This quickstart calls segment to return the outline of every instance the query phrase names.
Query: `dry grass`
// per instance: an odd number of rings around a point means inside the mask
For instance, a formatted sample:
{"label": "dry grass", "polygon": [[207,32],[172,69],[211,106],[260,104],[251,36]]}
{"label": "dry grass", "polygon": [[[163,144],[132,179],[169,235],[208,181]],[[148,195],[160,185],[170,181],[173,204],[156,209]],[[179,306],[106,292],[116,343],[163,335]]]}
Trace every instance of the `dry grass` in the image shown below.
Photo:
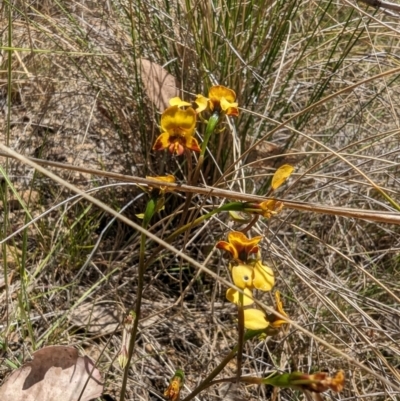
{"label": "dry grass", "polygon": [[[187,98],[217,82],[235,88],[243,111],[234,128],[229,126],[209,143],[217,164],[205,163],[204,183],[243,192],[265,193],[269,179],[285,153],[295,153],[296,172],[279,197],[315,204],[397,212],[366,178],[376,183],[395,201],[399,199],[399,105],[398,20],[351,3],[333,3],[324,1],[241,3],[153,1],[18,2],[12,4],[12,73],[8,73],[8,3],[1,8],[0,89],[0,141],[23,155],[107,171],[140,176],[174,173],[184,182],[186,169],[178,160],[150,151],[157,134],[159,115],[147,99],[137,74],[136,59],[142,56],[164,65],[181,83]],[[346,370],[347,383],[344,392],[329,399],[385,401],[399,399],[400,377],[400,311],[399,226],[348,218],[286,210],[280,216],[257,222],[250,233],[264,235],[262,255],[271,261],[289,316],[301,326],[332,346],[332,350],[294,327],[274,337],[246,344],[243,373],[262,375],[271,370]],[[116,359],[121,346],[121,327],[111,334],[76,326],[70,318],[81,303],[105,301],[125,314],[135,306],[140,234],[60,185],[18,161],[1,157],[3,179],[0,193],[3,200],[1,237],[8,237],[34,216],[41,218],[3,243],[2,264],[10,282],[7,291],[2,286],[3,320],[1,332],[3,377],[38,347],[48,344],[73,344],[97,361],[106,378],[106,393],[118,399],[122,374]],[[183,368],[187,376],[184,397],[218,364],[237,341],[235,307],[225,302],[226,287],[165,249],[146,272],[142,319],[129,379],[127,400],[159,399],[175,369]],[[137,222],[136,214],[144,211],[145,199],[137,186],[70,170],[48,168],[67,180]],[[222,277],[228,278],[227,262],[213,246],[235,225],[222,213],[175,240],[172,244]],[[295,391],[227,385],[210,387],[199,399],[300,400],[305,396]],[[178,221],[174,216],[182,205],[186,194],[172,195],[150,231],[162,239],[172,233]],[[252,156],[237,163],[233,174],[223,176],[229,165],[262,136],[266,140],[254,149]],[[195,195],[191,204],[201,214],[222,201]],[[224,369],[223,376],[234,376],[237,366],[233,361]],[[273,132],[277,125],[299,113],[287,126]],[[259,300],[271,305],[271,294],[260,295]],[[376,372],[375,376],[359,368],[356,361]],[[334,93],[331,98],[304,112],[309,106]],[[333,350],[343,351],[349,358],[345,359]],[[366,80],[348,92],[342,90]],[[392,383],[392,387],[382,381],[378,375]]]}

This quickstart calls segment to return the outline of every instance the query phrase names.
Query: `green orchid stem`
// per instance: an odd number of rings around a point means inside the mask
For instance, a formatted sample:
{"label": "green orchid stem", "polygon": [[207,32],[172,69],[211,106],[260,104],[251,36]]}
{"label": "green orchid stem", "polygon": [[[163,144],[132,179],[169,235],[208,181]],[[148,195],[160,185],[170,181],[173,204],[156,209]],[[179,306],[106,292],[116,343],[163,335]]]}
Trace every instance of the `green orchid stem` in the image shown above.
{"label": "green orchid stem", "polygon": [[[304,377],[305,375],[299,372],[289,373],[281,373],[275,372],[271,376],[262,378],[263,377],[252,377],[250,376],[240,377],[240,382],[248,384],[261,385],[270,385],[274,387],[283,388],[302,389],[302,387],[312,384],[318,384],[319,380],[312,380],[308,378],[302,379],[295,376]],[[228,382],[237,383],[237,377],[229,377],[231,378],[226,378],[214,380],[208,384],[212,385],[219,384],[221,383]]]}
{"label": "green orchid stem", "polygon": [[256,224],[259,219],[260,215],[254,215],[254,216],[251,221],[245,228],[240,231],[244,234],[245,234]]}
{"label": "green orchid stem", "polygon": [[307,389],[307,386],[320,383],[321,380],[313,379],[310,375],[300,372],[296,372],[286,373],[288,372],[280,373],[276,372],[267,377],[261,379],[263,384],[281,388],[303,389]]}
{"label": "green orchid stem", "polygon": [[[243,203],[239,202],[231,202],[224,205],[219,208],[215,209],[191,222],[179,228],[172,234],[163,241],[170,243],[178,236],[187,230],[193,228],[197,226],[212,216],[216,214],[221,212],[234,211],[243,211]],[[158,246],[149,258],[146,264],[146,269],[154,262],[155,258],[163,248],[162,246]]]}
{"label": "green orchid stem", "polygon": [[237,346],[231,350],[231,351],[223,360],[208,376],[205,380],[186,397],[181,401],[188,401],[192,399],[209,386],[212,381],[225,367],[234,357],[237,351]]}
{"label": "green orchid stem", "polygon": [[[234,357],[239,348],[237,344],[223,360],[207,377],[207,378],[186,397],[181,401],[188,401],[196,397],[199,393],[213,384],[213,380],[225,367]],[[264,332],[264,330],[259,330],[255,331],[251,330],[246,332],[243,339],[243,343]],[[240,381],[243,381],[244,378],[240,378]],[[237,378],[233,379],[237,381]],[[256,384],[262,384],[260,382]],[[256,378],[257,379],[260,381],[260,379]]]}
{"label": "green orchid stem", "polygon": [[[194,186],[196,172],[197,170],[193,173],[192,157],[191,151],[187,149],[185,149],[185,153],[187,161],[187,175],[188,179],[192,186],[193,184]],[[191,201],[193,194],[189,193],[186,198],[181,217],[178,227],[182,226],[186,220],[186,218]],[[197,177],[196,180],[197,182]]]}
{"label": "green orchid stem", "polygon": [[236,211],[236,205],[241,205],[241,203],[239,202],[232,202],[230,203],[225,205],[219,208],[215,209],[204,215],[199,217],[195,220],[192,222],[186,224],[178,229],[165,240],[167,242],[171,241],[179,235],[189,229],[195,227],[212,216],[218,213],[228,211]]}
{"label": "green orchid stem", "polygon": [[204,158],[208,143],[213,132],[214,132],[221,115],[220,114],[219,112],[214,112],[208,121],[205,134],[203,141],[201,145],[201,150],[198,161],[192,180],[192,185],[197,185],[198,181],[200,170],[204,161]]}
{"label": "green orchid stem", "polygon": [[237,365],[237,372],[236,377],[238,382],[240,381],[243,355],[244,339],[244,311],[243,307],[244,303],[244,297],[243,293],[239,293],[238,314],[238,342]]}
{"label": "green orchid stem", "polygon": [[[246,376],[245,377],[241,377],[239,381],[243,383],[259,385],[264,384],[263,379],[264,378]],[[230,378],[226,378],[215,380],[210,383],[210,385],[212,385],[229,382],[234,383],[238,382],[236,377],[232,377]]]}
{"label": "green orchid stem", "polygon": [[[138,277],[138,287],[137,285],[135,316],[129,345],[127,361],[124,371],[120,396],[120,401],[124,401],[130,364],[133,355],[140,317],[142,296],[144,285],[144,275],[146,268],[145,261],[146,239],[146,234],[142,233],[141,236],[139,260]],[[154,196],[148,201],[141,226],[146,229],[157,209],[158,196]]]}
{"label": "green orchid stem", "polygon": [[212,115],[209,119],[208,122],[206,129],[205,135],[203,141],[201,145],[201,151],[200,156],[204,157],[207,147],[210,138],[215,129],[220,118],[220,113],[216,111]]}

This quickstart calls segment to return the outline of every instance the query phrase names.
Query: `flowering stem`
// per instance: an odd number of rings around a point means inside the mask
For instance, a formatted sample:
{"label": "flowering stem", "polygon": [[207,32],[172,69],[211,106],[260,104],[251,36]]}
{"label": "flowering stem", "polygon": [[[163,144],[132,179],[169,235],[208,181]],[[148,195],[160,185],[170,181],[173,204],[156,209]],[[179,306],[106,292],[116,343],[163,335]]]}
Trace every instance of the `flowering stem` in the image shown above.
{"label": "flowering stem", "polygon": [[[142,295],[144,284],[144,275],[146,267],[144,262],[146,243],[146,234],[142,232],[141,236],[139,260],[137,295],[135,313],[135,317],[129,344],[127,362],[124,371],[120,396],[120,401],[124,401],[130,364],[132,358],[137,335],[138,325],[140,318]],[[149,224],[151,219],[156,211],[157,205],[157,196],[154,196],[148,201],[141,226],[146,229]]]}
{"label": "flowering stem", "polygon": [[[199,393],[213,384],[213,380],[225,367],[234,357],[239,348],[237,344],[230,352],[222,361],[203,381],[200,385],[196,388],[186,397],[181,401],[188,401],[192,399],[199,394]],[[264,331],[262,329],[257,331],[247,331],[244,336],[243,343],[258,335]],[[243,378],[240,378],[241,382]]]}
{"label": "flowering stem", "polygon": [[[300,372],[282,373],[274,371],[267,377],[249,377],[251,376],[240,377],[240,382],[251,384],[260,385],[262,384],[280,388],[288,388],[303,391],[309,391],[313,392],[315,397],[319,393],[325,392],[329,389],[335,392],[340,392],[343,390],[345,381],[344,372],[340,371],[333,377],[329,377],[327,373],[323,372],[317,372],[314,374],[307,374]],[[231,377],[212,381],[209,385],[212,385],[224,382],[237,382],[237,377]],[[319,400],[322,398],[315,398]]]}
{"label": "flowering stem", "polygon": [[204,157],[210,137],[215,130],[217,124],[219,120],[220,116],[219,112],[214,112],[210,118],[209,118],[205,134],[203,141],[201,145],[201,150],[199,158],[194,175],[193,174],[192,185],[196,185],[197,184],[200,171],[200,169],[204,161]]}
{"label": "flowering stem", "polygon": [[[247,376],[243,377],[240,377],[239,381],[243,383],[259,385],[263,384],[263,378]],[[237,377],[232,377],[230,378],[225,378],[212,381],[210,384],[211,385],[227,382],[237,383]]]}
{"label": "flowering stem", "polygon": [[[187,162],[187,172],[188,182],[193,182],[192,179],[193,168],[192,161],[192,156],[191,152],[187,149],[185,149],[185,153]],[[187,212],[189,208],[193,194],[191,194],[191,193],[187,195],[179,224],[180,227],[184,222],[186,220]]]}
{"label": "flowering stem", "polygon": [[215,214],[222,212],[231,211],[242,211],[244,203],[239,202],[231,202],[224,205],[216,209],[215,209],[204,215],[199,217],[193,221],[179,228],[164,241],[169,242],[171,241],[179,235],[184,232],[190,229],[195,227]]}
{"label": "flowering stem", "polygon": [[220,118],[220,113],[216,110],[211,116],[208,121],[205,134],[204,139],[201,145],[201,151],[200,156],[204,157],[209,140],[212,134],[215,130],[215,128]]}
{"label": "flowering stem", "polygon": [[243,293],[239,293],[239,301],[237,306],[238,308],[238,342],[237,365],[237,372],[236,376],[237,380],[237,384],[240,381],[241,373],[242,362],[244,342],[244,311],[243,307],[244,301],[244,297]]}
{"label": "flowering stem", "polygon": [[[169,243],[182,233],[192,228],[197,226],[201,223],[217,213],[231,211],[243,211],[243,207],[244,203],[240,202],[231,202],[224,205],[216,209],[215,209],[191,222],[181,227],[176,230],[168,237],[163,241]],[[154,257],[158,255],[160,251],[163,247],[159,245],[153,252],[149,258],[146,264],[146,268],[148,268],[154,260]]]}

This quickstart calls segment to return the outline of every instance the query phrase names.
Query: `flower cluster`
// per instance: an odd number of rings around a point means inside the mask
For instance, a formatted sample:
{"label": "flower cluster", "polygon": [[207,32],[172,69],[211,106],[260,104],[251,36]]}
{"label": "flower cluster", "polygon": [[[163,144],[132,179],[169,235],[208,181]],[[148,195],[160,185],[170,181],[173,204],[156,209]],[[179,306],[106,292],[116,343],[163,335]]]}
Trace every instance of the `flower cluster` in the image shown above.
{"label": "flower cluster", "polygon": [[238,105],[235,101],[237,96],[234,91],[221,85],[210,87],[208,98],[198,94],[194,101],[196,109],[192,108],[191,103],[183,101],[178,96],[169,100],[170,106],[162,113],[161,120],[161,133],[156,140],[153,146],[153,150],[161,150],[168,149],[171,154],[182,155],[186,149],[200,153],[200,148],[197,140],[193,137],[196,125],[197,115],[205,110],[209,110],[213,113],[217,113],[220,118],[222,115],[235,116],[239,116]]}
{"label": "flower cluster", "polygon": [[[243,290],[243,294],[236,290],[231,288],[227,290],[226,296],[229,301],[235,304],[240,304],[245,307],[254,304],[253,290],[271,291],[275,283],[273,270],[262,262],[258,244],[261,240],[262,236],[248,238],[242,232],[233,231],[228,234],[228,241],[219,241],[216,245],[217,248],[222,249],[230,253],[233,260],[230,264],[230,269],[233,282],[237,287]],[[268,316],[263,310],[252,308],[247,308],[244,311],[244,325],[248,329],[254,330],[265,329],[268,327],[277,328],[287,322],[276,315]],[[283,316],[287,316],[283,309],[279,291],[275,293],[276,302],[276,311]]]}

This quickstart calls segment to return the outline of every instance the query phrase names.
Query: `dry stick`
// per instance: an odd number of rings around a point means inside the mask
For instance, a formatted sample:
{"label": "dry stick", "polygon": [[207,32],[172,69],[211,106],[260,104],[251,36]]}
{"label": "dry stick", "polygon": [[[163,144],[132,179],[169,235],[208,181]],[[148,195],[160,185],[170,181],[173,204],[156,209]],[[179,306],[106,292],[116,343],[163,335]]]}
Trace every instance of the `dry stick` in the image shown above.
{"label": "dry stick", "polygon": [[400,12],[400,5],[398,4],[387,2],[382,1],[378,0],[359,0],[368,5],[378,9],[381,8],[382,8],[394,11]]}
{"label": "dry stick", "polygon": [[[223,284],[228,288],[232,288],[243,294],[243,290],[234,285],[184,253],[156,236],[126,217],[122,215],[99,200],[90,195],[34,162],[14,151],[1,143],[0,144],[0,149],[9,154],[9,155],[34,168],[43,174],[81,196],[104,211],[114,216],[124,223],[141,233],[145,233],[147,237],[161,245],[166,249],[185,260],[193,266],[206,273],[211,277]],[[354,365],[367,372],[387,385],[391,386],[395,390],[400,391],[400,386],[396,385],[391,381],[380,375],[368,367],[354,359],[344,352],[339,350],[303,327],[296,322],[289,319],[279,313],[269,306],[256,300],[254,301],[268,313],[273,313],[280,318],[286,321],[301,332],[313,339]],[[158,181],[148,180],[149,184],[154,185]],[[161,185],[165,186],[166,182]]]}
{"label": "dry stick", "polygon": [[[47,166],[76,171],[133,183],[148,185],[154,187],[158,187],[163,186],[180,192],[193,193],[210,196],[211,195],[217,197],[238,201],[249,202],[262,202],[269,198],[231,191],[208,186],[200,187],[162,182],[135,176],[131,176],[94,169],[85,168],[62,163],[33,158],[25,157],[15,153],[16,155],[0,151],[0,156],[9,157],[16,159],[23,157],[24,163],[31,165],[34,163],[38,166]],[[347,208],[320,205],[273,198],[284,203],[286,208],[302,211],[311,212],[366,220],[384,223],[400,225],[400,214],[395,212],[375,211],[366,211],[361,209]],[[0,149],[4,149],[1,145]]]}

